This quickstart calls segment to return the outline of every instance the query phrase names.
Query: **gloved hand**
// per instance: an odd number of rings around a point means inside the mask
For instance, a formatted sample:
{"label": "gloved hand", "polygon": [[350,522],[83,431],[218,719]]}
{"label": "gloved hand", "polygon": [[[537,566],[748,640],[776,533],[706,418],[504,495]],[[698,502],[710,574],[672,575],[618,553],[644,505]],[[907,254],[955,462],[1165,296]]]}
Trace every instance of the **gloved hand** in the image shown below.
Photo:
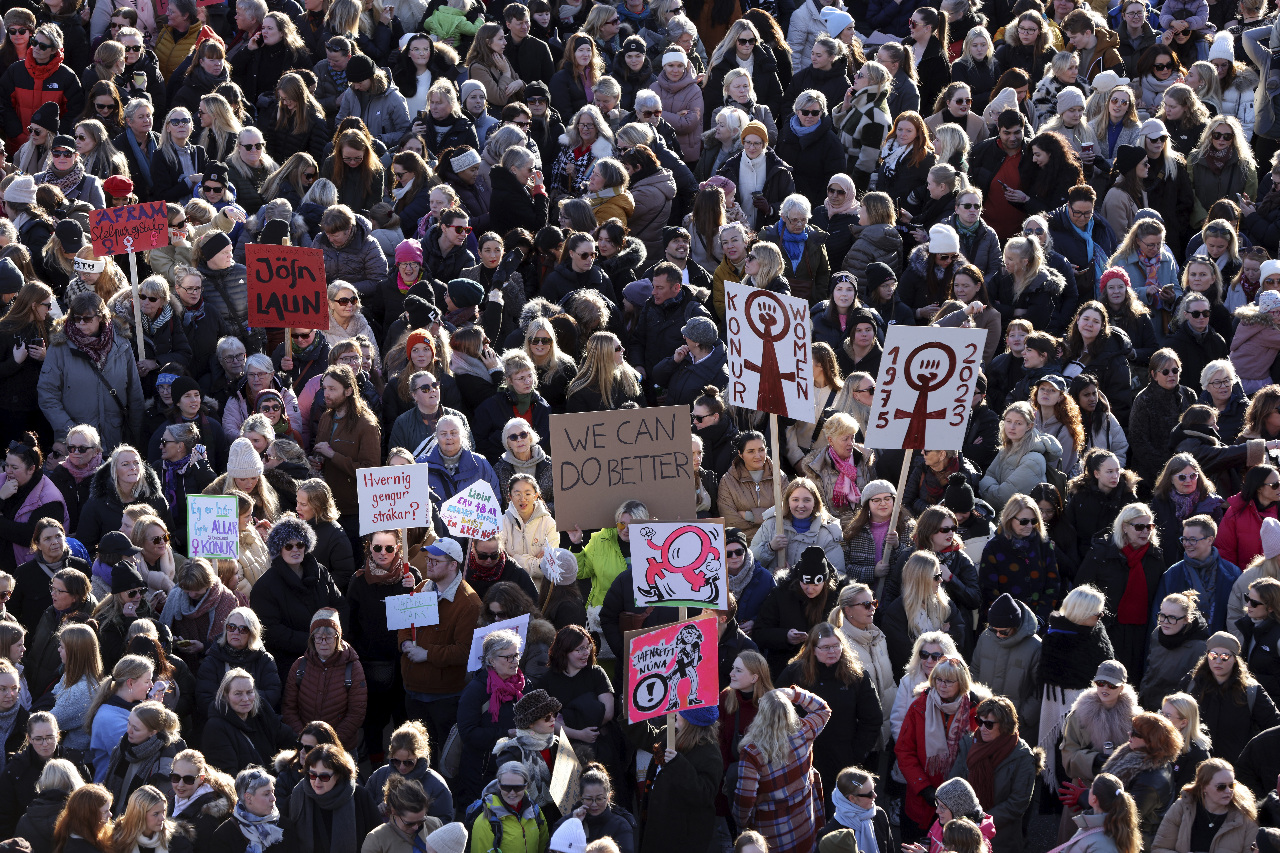
{"label": "gloved hand", "polygon": [[1084,784],[1082,780],[1076,779],[1077,780],[1062,783],[1058,791],[1059,798],[1064,805],[1074,810],[1080,808],[1078,804],[1080,799],[1088,789],[1088,786]]}
{"label": "gloved hand", "polygon": [[416,644],[412,644],[406,643],[402,648],[403,653],[413,662],[418,663],[426,662],[428,655],[427,650]]}

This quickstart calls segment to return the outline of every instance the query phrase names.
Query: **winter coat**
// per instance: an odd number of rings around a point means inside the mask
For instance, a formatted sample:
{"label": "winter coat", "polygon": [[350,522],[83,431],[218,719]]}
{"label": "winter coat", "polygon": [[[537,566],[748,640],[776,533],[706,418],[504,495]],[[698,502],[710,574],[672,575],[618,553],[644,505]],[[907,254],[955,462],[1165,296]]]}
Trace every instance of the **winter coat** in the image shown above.
{"label": "winter coat", "polygon": [[259,124],[269,151],[278,162],[282,162],[294,154],[301,152],[309,153],[318,164],[324,159],[325,148],[331,137],[330,126],[322,111],[311,113],[309,130],[302,132],[293,132],[293,121],[279,122],[277,109],[267,109],[259,113]]}
{"label": "winter coat", "polygon": [[1152,380],[1134,396],[1129,421],[1129,432],[1131,448],[1131,468],[1148,483],[1155,483],[1165,462],[1173,453],[1170,434],[1184,411],[1196,402],[1196,393],[1182,384],[1168,391]]}
{"label": "winter coat", "polygon": [[1235,582],[1241,577],[1241,570],[1223,558],[1215,547],[1210,553],[1210,557],[1215,563],[1214,595],[1211,601],[1200,571],[1185,560],[1178,561],[1164,573],[1157,591],[1151,617],[1151,624],[1155,625],[1159,606],[1165,595],[1195,588],[1201,595],[1196,610],[1205,617],[1210,633],[1231,629],[1235,621],[1230,619],[1230,598]]}
{"label": "winter coat", "polygon": [[1035,613],[1026,602],[1016,600],[1023,619],[1012,637],[1000,638],[989,627],[979,635],[972,657],[974,679],[990,687],[996,695],[1006,696],[1014,702],[1020,720],[1031,722],[1038,718],[1040,696],[1038,678],[1041,656],[1042,641],[1038,634],[1039,622]]}
{"label": "winter coat", "polygon": [[1046,471],[1050,465],[1055,465],[1062,452],[1060,443],[1051,436],[1038,434],[1032,438],[1026,454],[1015,463],[1010,460],[1006,449],[1001,449],[980,482],[980,496],[994,507],[1002,508],[1010,496],[1016,493],[1028,494],[1035,486],[1044,481]]}
{"label": "winter coat", "polygon": [[[756,222],[757,229],[778,220],[782,203],[786,197],[796,191],[793,169],[774,150],[766,148],[762,156],[765,158],[765,176],[762,194],[770,207],[768,213],[757,211],[758,216]],[[740,181],[740,165],[745,152],[739,151],[724,162],[716,174],[728,179],[738,185]],[[753,209],[751,198],[742,196],[743,188],[739,185],[734,200],[750,215]]]}
{"label": "winter coat", "polygon": [[1248,664],[1250,672],[1271,696],[1280,695],[1280,625],[1272,615],[1256,626],[1251,618],[1243,617],[1235,622],[1235,627],[1242,639],[1242,656]]}
{"label": "winter coat", "polygon": [[763,477],[757,484],[741,462],[735,459],[728,471],[721,477],[718,490],[718,506],[727,526],[737,527],[748,537],[753,536],[762,523],[765,509],[773,507],[772,463],[766,459]]}
{"label": "winter coat", "polygon": [[[1147,648],[1146,664],[1141,681],[1139,696],[1143,709],[1158,713],[1165,697],[1177,691],[1185,675],[1193,669],[1204,653],[1209,633],[1203,618],[1198,612],[1195,621],[1185,625],[1173,635],[1164,635],[1158,626],[1152,632]],[[1157,595],[1157,606],[1163,597]]]}
{"label": "winter coat", "polygon": [[1080,690],[1090,685],[1097,668],[1103,661],[1114,657],[1114,650],[1104,625],[1083,626],[1072,622],[1058,612],[1049,617],[1042,645],[1037,682],[1046,687],[1056,687],[1062,690]]}
{"label": "winter coat", "polygon": [[729,379],[727,364],[727,356],[723,342],[718,341],[709,356],[695,364],[689,356],[676,363],[674,356],[668,356],[654,366],[650,379],[657,384],[667,388],[667,404],[672,405],[691,405],[701,394],[704,387],[710,384],[722,389],[727,388]]}
{"label": "winter coat", "polygon": [[371,294],[388,275],[389,267],[386,257],[377,241],[372,235],[373,225],[364,215],[357,215],[348,240],[341,248],[336,248],[331,244],[328,234],[322,231],[313,243],[313,247],[321,249],[324,255],[326,273],[331,281],[340,279],[353,285],[361,296]]}
{"label": "winter coat", "polygon": [[[93,554],[101,537],[110,531],[119,529],[125,505],[112,483],[110,467],[105,462],[91,478],[90,498],[81,509],[80,521],[74,534]],[[149,466],[144,464],[139,488],[130,503],[148,503],[156,513],[168,526],[170,518],[169,509],[158,474]]]}
{"label": "winter coat", "polygon": [[780,127],[776,152],[783,161],[791,166],[796,186],[796,192],[806,197],[813,206],[821,205],[826,196],[826,185],[831,175],[845,168],[845,152],[838,133],[829,116],[823,116],[816,130],[800,135],[793,125],[799,119],[789,118]]}
{"label": "winter coat", "polygon": [[[639,853],[665,853],[675,849],[704,850],[710,845],[714,831],[716,794],[721,788],[724,766],[718,745],[714,743],[700,743],[686,751],[681,751],[657,773],[648,792],[648,820],[642,823]],[[484,848],[473,848],[473,853],[484,853]],[[650,773],[656,772],[657,766],[650,764]]]}
{"label": "winter coat", "polygon": [[616,300],[614,285],[599,266],[593,265],[587,272],[579,273],[573,270],[571,260],[567,258],[548,272],[543,281],[541,296],[558,304],[574,291],[581,289],[589,289],[598,291],[612,302]]}
{"label": "winter coat", "polygon": [[[833,124],[840,130],[840,140],[845,149],[847,166],[846,171],[852,176],[861,173],[866,181],[875,171],[879,160],[881,146],[893,131],[895,114],[890,110],[889,95],[886,90],[869,86],[855,93],[850,107],[846,112],[843,102],[833,108],[832,113]],[[898,4],[887,1],[896,8]]]}
{"label": "winter coat", "polygon": [[1280,324],[1253,303],[1237,309],[1235,313],[1237,325],[1230,347],[1230,358],[1236,368],[1246,393],[1251,394],[1271,382],[1271,370],[1277,354],[1280,350]]}
{"label": "winter coat", "polygon": [[1104,708],[1095,690],[1085,690],[1076,697],[1062,727],[1062,738],[1060,746],[1062,767],[1070,777],[1091,781],[1106,757],[1104,743],[1125,744],[1133,715],[1141,711],[1133,687],[1127,684],[1122,687],[1116,703],[1111,709]]}
{"label": "winter coat", "polygon": [[829,295],[831,270],[825,246],[829,234],[812,225],[805,226],[805,240],[801,253],[799,265],[795,265],[787,251],[784,237],[788,232],[785,223],[777,222],[760,230],[760,239],[773,243],[781,252],[784,266],[782,274],[790,286],[791,295],[808,300],[811,305]]}
{"label": "winter coat", "polygon": [[1095,479],[1087,476],[1079,487],[1070,487],[1062,519],[1074,536],[1058,543],[1072,563],[1078,566],[1088,552],[1096,535],[1105,532],[1109,534],[1112,528],[1112,523],[1124,506],[1137,500],[1134,478],[1122,476],[1121,483],[1107,495],[1097,488]]}
{"label": "winter coat", "polygon": [[664,70],[658,74],[649,87],[659,95],[663,108],[663,117],[676,131],[681,155],[686,162],[696,162],[700,157],[703,125],[703,90],[698,86],[692,67],[686,63],[685,73],[681,80],[673,83],[667,77]]}
{"label": "winter coat", "polygon": [[325,607],[335,608],[345,615],[346,605],[340,591],[327,569],[319,564],[311,553],[304,557],[301,578],[278,556],[273,558],[271,566],[254,585],[250,597],[250,604],[263,623],[265,646],[274,658],[283,680],[292,664],[306,652],[310,631],[311,617],[318,610]]}
{"label": "winter coat", "polygon": [[1216,200],[1229,197],[1233,193],[1246,194],[1251,198],[1257,198],[1258,178],[1256,166],[1234,159],[1216,176],[1194,151],[1188,158],[1188,168],[1195,197],[1195,205],[1192,222],[1193,227],[1199,228],[1206,218],[1208,210]]}
{"label": "winter coat", "polygon": [[223,677],[229,670],[238,667],[250,672],[254,679],[255,689],[262,701],[274,708],[280,708],[282,697],[282,684],[275,660],[265,649],[237,651],[227,646],[221,640],[208,646],[196,674],[195,696],[197,709],[201,716],[209,712],[212,708]]}
{"label": "winter coat", "polygon": [[1001,531],[996,533],[984,546],[978,569],[982,584],[983,598],[980,614],[984,623],[987,610],[997,597],[1006,592],[1031,607],[1039,619],[1046,622],[1063,597],[1065,591],[1052,542],[1042,539],[1034,533],[1017,541]]}
{"label": "winter coat", "polygon": [[1173,796],[1172,762],[1165,763],[1133,749],[1125,742],[1103,764],[1102,771],[1116,776],[1136,802],[1139,820],[1138,827],[1143,839],[1143,848],[1150,850],[1155,833]]}
{"label": "winter coat", "polygon": [[1066,286],[1065,280],[1059,272],[1047,266],[1042,268],[1020,293],[1016,293],[1013,276],[1005,271],[997,275],[989,288],[993,304],[1000,312],[1005,323],[1014,318],[1016,309],[1023,309],[1022,319],[1030,321],[1036,329],[1047,329],[1063,296]]}
{"label": "winter coat", "polygon": [[[787,39],[790,50],[793,81],[810,65],[810,52],[817,38],[828,34],[820,13],[826,6],[818,0],[801,0],[791,14],[787,27]],[[838,0],[831,6],[838,10],[845,10],[844,4]],[[828,103],[834,102],[828,95]]]}
{"label": "winter coat", "polygon": [[[1086,256],[1085,242],[1073,228],[1066,204],[1048,213],[1050,230],[1055,250],[1063,255],[1076,271],[1078,292],[1082,295],[1095,293],[1097,289],[1092,261]],[[1102,216],[1096,212],[1090,221],[1089,228],[1095,244],[1108,258],[1114,254],[1119,244],[1116,234]],[[1115,407],[1115,398],[1108,393],[1108,398]]]}
{"label": "winter coat", "polygon": [[[895,672],[902,673],[910,661],[911,654],[918,631],[908,618],[905,611],[904,600],[900,597],[877,610],[875,623],[884,633],[891,663]],[[969,633],[966,629],[966,621],[959,606],[952,601],[946,621],[949,627],[946,632],[953,638],[958,648],[966,648]],[[905,689],[900,681],[899,694]]]}
{"label": "winter coat", "polygon": [[[970,236],[960,226],[957,214],[941,219],[942,224],[946,224],[956,229],[960,239],[961,254],[971,263],[979,267],[987,281],[992,281],[997,274],[1003,271],[1003,257],[1000,240],[995,231],[984,220],[979,219],[975,232]],[[1060,296],[1058,301],[1059,307],[1064,297]]]}
{"label": "winter coat", "polygon": [[[1092,547],[1081,563],[1075,579],[1078,585],[1091,584],[1099,588],[1106,596],[1106,613],[1103,621],[1110,627],[1116,624],[1116,615],[1119,604],[1128,586],[1130,570],[1125,556],[1115,543],[1109,530],[1094,536]],[[1158,546],[1149,545],[1142,559],[1143,570],[1146,580],[1148,599],[1144,613],[1151,611],[1156,591],[1164,571],[1163,556]]]}
{"label": "winter coat", "polygon": [[[1038,768],[1045,758],[1038,748],[1034,749],[1024,739],[1019,738],[1011,753],[995,767],[992,789],[992,806],[984,810],[994,824],[995,834],[989,842],[991,853],[1020,853],[1024,848],[1023,820],[1030,807]],[[947,777],[969,779],[968,759],[975,740],[979,735],[975,733],[962,737],[954,764]]]}
{"label": "winter coat", "polygon": [[[328,661],[321,660],[310,641],[306,654],[295,661],[284,681],[284,697],[281,717],[283,722],[299,734],[308,721],[323,720],[333,726],[343,744],[353,750],[365,716],[367,701],[367,685],[359,656],[349,644],[342,640],[338,649]],[[346,683],[348,664],[350,668],[350,687]]]}
{"label": "winter coat", "polygon": [[816,680],[812,683],[805,683],[802,663],[788,664],[780,675],[776,687],[799,686],[811,691],[824,700],[831,709],[831,720],[814,741],[814,765],[823,781],[824,790],[828,786],[835,792],[835,779],[843,767],[861,764],[875,745],[885,717],[873,678],[859,668],[853,684],[846,684],[836,676],[835,668],[819,663],[815,665]]}
{"label": "winter coat", "polygon": [[23,61],[12,63],[0,77],[0,119],[3,123],[4,137],[10,141],[9,150],[13,151],[28,139],[27,129],[36,110],[45,103],[54,103],[60,108],[60,131],[70,132],[74,123],[73,117],[80,116],[84,108],[84,91],[73,64],[64,64],[64,51],[57,50],[45,65],[37,64],[30,49]]}
{"label": "winter coat", "polygon": [[[782,533],[788,540],[784,559],[787,566],[796,566],[805,548],[816,546],[822,548],[828,560],[840,574],[844,574],[843,535],[838,521],[829,515],[822,519],[815,519],[810,529],[803,533],[797,532],[788,517],[784,519]],[[752,538],[751,547],[756,564],[770,570],[784,567],[778,565],[778,553],[769,545],[776,532],[776,519],[774,508],[770,507],[763,512],[761,525]]]}
{"label": "winter coat", "polygon": [[[757,103],[767,106],[774,117],[791,113],[790,104],[783,105],[784,87],[778,61],[774,53],[766,44],[754,46],[752,59],[753,65],[751,76]],[[717,100],[723,90],[723,80],[729,71],[739,67],[734,50],[727,50],[720,62],[710,67],[704,90]],[[711,119],[709,115],[704,129],[709,128]]]}
{"label": "winter coat", "polygon": [[[825,618],[825,613],[815,619],[810,619],[806,612],[807,599],[799,588],[798,577],[793,569],[780,578],[777,585],[764,600],[756,617],[751,636],[768,660],[772,671],[778,673],[801,648],[803,644],[792,644],[787,637],[788,631],[797,630],[806,633]],[[835,598],[834,593],[828,592],[828,601],[834,605]],[[843,579],[836,581],[836,589],[843,585]]]}
{"label": "winter coat", "polygon": [[[849,58],[845,56],[837,56],[828,70],[821,70],[809,64],[811,45],[802,56],[792,55],[793,64],[798,57],[804,66],[795,72],[787,86],[783,98],[784,106],[793,104],[801,92],[812,89],[820,92],[826,96],[828,111],[835,105],[841,103],[844,95],[851,84],[853,73],[849,67]],[[813,0],[807,0],[806,6],[812,7]],[[825,34],[825,29],[820,29],[818,35]],[[819,20],[819,28],[823,26]]]}
{"label": "winter coat", "polygon": [[41,410],[57,435],[63,437],[73,425],[87,423],[98,427],[104,453],[108,453],[123,442],[138,442],[143,420],[143,391],[135,360],[136,355],[126,336],[117,328],[116,338],[101,370],[96,369],[89,357],[59,331],[52,334],[37,386],[37,394]]}
{"label": "winter coat", "polygon": [[1276,518],[1280,505],[1274,503],[1261,513],[1253,501],[1246,502],[1238,493],[1227,500],[1227,511],[1220,523],[1218,535],[1215,544],[1221,556],[1235,566],[1248,566],[1256,556],[1262,553],[1261,528],[1264,517]]}
{"label": "winter coat", "polygon": [[264,704],[257,713],[243,720],[232,709],[210,708],[209,718],[201,734],[200,748],[211,765],[230,775],[237,774],[250,764],[266,768],[277,751],[296,742],[296,736],[289,727],[281,723],[274,710]]}
{"label": "winter coat", "polygon": [[[895,748],[899,769],[906,781],[907,789],[903,813],[921,827],[932,822],[931,794],[950,774],[952,768],[943,768],[930,773],[926,766],[927,749],[926,732],[926,710],[931,688],[926,688],[915,695],[905,717]],[[977,727],[977,706],[987,695],[979,684],[969,694],[968,719],[961,722],[962,734],[973,734]]]}
{"label": "winter coat", "polygon": [[850,225],[849,230],[853,237],[853,243],[840,264],[840,269],[850,272],[855,276],[861,289],[867,286],[866,269],[873,262],[882,262],[888,264],[896,276],[903,272],[902,255],[903,246],[901,233],[891,224],[873,224],[868,226]]}
{"label": "winter coat", "polygon": [[[1192,828],[1200,805],[1195,794],[1183,793],[1177,797],[1164,816],[1156,832],[1150,849],[1152,853],[1190,853]],[[1213,837],[1208,853],[1244,853],[1249,850],[1258,829],[1258,823],[1236,808],[1231,806],[1224,821]]]}
{"label": "winter coat", "polygon": [[1280,723],[1280,717],[1272,699],[1265,689],[1252,678],[1248,680],[1244,696],[1235,695],[1233,690],[1220,688],[1211,674],[1206,673],[1208,684],[1204,689],[1194,683],[1192,674],[1188,672],[1178,687],[1196,698],[1201,711],[1201,719],[1212,740],[1211,754],[1235,763],[1249,740],[1261,732]]}

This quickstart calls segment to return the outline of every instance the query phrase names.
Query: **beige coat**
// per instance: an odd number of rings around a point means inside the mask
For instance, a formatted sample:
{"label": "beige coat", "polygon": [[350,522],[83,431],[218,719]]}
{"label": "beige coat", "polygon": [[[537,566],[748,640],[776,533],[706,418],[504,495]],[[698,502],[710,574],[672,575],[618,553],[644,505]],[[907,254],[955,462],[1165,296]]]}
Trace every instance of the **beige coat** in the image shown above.
{"label": "beige coat", "polygon": [[[814,479],[821,489],[823,503],[829,513],[837,517],[842,523],[848,521],[856,511],[857,506],[845,506],[838,509],[833,504],[833,491],[839,476],[838,470],[827,452],[827,442],[815,443],[814,447],[803,459],[798,466],[803,475]],[[862,461],[857,464],[856,486],[860,491],[875,478],[871,465],[873,458],[871,451],[860,445],[855,445],[855,454],[862,453]]]}
{"label": "beige coat", "polygon": [[504,57],[495,57],[506,69],[488,67],[478,62],[471,64],[468,69],[470,78],[482,84],[485,89],[487,102],[490,106],[499,107],[504,106],[512,100],[519,100],[523,89],[518,89],[509,97],[506,93],[507,87],[513,82],[520,80]]}
{"label": "beige coat", "polygon": [[1104,742],[1094,743],[1093,732],[1110,732],[1109,739],[1116,748],[1125,743],[1133,716],[1142,710],[1133,687],[1126,684],[1116,705],[1109,711],[1102,707],[1095,690],[1089,689],[1079,695],[1064,722],[1060,749],[1064,768],[1069,776],[1089,782],[1096,776],[1093,769],[1094,758],[1104,752]]}
{"label": "beige coat", "polygon": [[[771,460],[766,459],[763,475],[759,483],[755,483],[743,464],[736,459],[730,469],[720,481],[718,489],[718,505],[726,527],[737,527],[749,540],[762,524],[764,510],[774,507],[773,469]],[[749,519],[745,514],[750,513]]]}
{"label": "beige coat", "polygon": [[877,689],[883,713],[883,723],[876,749],[880,749],[892,738],[891,719],[898,687],[894,680],[894,671],[888,655],[886,638],[882,631],[874,625],[865,630],[860,629],[844,620],[843,615],[837,607],[829,621],[840,629],[861,662],[863,669],[871,678]]}
{"label": "beige coat", "polygon": [[[373,830],[365,837],[361,849],[361,853],[413,853],[413,847],[412,843],[403,839],[399,832],[389,823],[385,823]],[[442,826],[440,818],[426,815],[424,824],[417,836],[425,844],[426,839],[429,834]]]}
{"label": "beige coat", "polygon": [[[1196,797],[1183,793],[1168,810],[1156,833],[1150,853],[1191,853],[1190,835],[1199,804]],[[1258,823],[1233,807],[1228,813],[1224,823],[1211,842],[1208,853],[1248,853],[1258,831]]]}
{"label": "beige coat", "polygon": [[536,583],[543,577],[540,567],[540,559],[536,554],[547,544],[557,545],[558,541],[555,520],[547,511],[544,503],[540,499],[534,508],[531,518],[523,523],[514,504],[509,505],[501,520],[499,537],[507,556],[527,571]]}
{"label": "beige coat", "polygon": [[[989,132],[987,127],[980,115],[970,112],[966,119],[965,130],[969,137],[972,147],[988,138]],[[937,128],[943,123],[942,112],[936,112],[925,119],[925,124],[931,139],[936,139]]]}

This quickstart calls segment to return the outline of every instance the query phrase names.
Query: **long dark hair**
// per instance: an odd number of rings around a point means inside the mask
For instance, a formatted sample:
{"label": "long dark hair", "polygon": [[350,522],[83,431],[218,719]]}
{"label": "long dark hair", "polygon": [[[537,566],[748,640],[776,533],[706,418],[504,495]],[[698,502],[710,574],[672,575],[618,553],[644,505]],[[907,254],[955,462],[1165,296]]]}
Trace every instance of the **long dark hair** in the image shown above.
{"label": "long dark hair", "polygon": [[1079,159],[1072,145],[1059,133],[1052,131],[1043,131],[1031,140],[1031,145],[1049,154],[1048,163],[1043,167],[1037,167],[1031,190],[1032,197],[1049,198],[1064,176],[1070,181],[1070,187],[1084,183],[1084,178]]}
{"label": "long dark hair", "polygon": [[1244,478],[1240,493],[1240,497],[1246,502],[1251,502],[1256,499],[1258,490],[1264,485],[1271,474],[1277,473],[1277,468],[1267,463],[1262,463],[1248,470]]}
{"label": "long dark hair", "polygon": [[[430,51],[428,66],[435,57],[435,43],[426,32],[413,34],[396,56],[391,72],[392,79],[400,93],[407,98],[412,98],[417,94],[418,78],[416,67],[411,57],[410,52],[413,42],[421,38],[426,40]],[[410,116],[411,121],[415,116]]]}

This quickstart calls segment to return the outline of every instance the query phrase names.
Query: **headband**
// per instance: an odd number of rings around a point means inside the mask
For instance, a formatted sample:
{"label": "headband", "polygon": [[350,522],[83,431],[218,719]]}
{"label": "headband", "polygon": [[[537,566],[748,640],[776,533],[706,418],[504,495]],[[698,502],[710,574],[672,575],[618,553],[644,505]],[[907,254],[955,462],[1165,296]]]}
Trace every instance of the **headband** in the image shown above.
{"label": "headband", "polygon": [[688,59],[685,53],[680,50],[671,50],[663,55],[662,60],[663,65],[670,63],[679,63],[682,65],[687,65]]}
{"label": "headband", "polygon": [[74,259],[74,270],[78,273],[100,273],[104,271],[105,267],[105,259],[95,260],[78,257]]}
{"label": "headband", "polygon": [[455,173],[459,173],[467,169],[480,164],[482,162],[479,154],[473,149],[468,148],[460,154],[451,158],[450,165]]}
{"label": "headband", "polygon": [[220,230],[213,230],[201,246],[201,254],[206,260],[215,256],[220,252],[232,245],[232,242],[226,233]]}

